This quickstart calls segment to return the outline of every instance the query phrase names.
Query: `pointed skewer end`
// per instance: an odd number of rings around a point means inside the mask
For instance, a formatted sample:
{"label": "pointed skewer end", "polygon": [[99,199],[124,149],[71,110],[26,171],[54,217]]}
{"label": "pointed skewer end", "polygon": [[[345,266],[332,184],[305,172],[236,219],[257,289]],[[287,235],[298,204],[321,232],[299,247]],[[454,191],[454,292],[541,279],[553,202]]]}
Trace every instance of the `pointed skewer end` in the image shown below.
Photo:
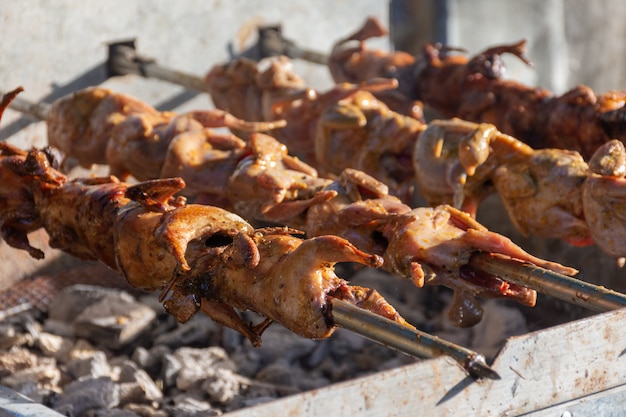
{"label": "pointed skewer end", "polygon": [[487,364],[484,355],[476,354],[469,358],[464,367],[469,373],[473,377],[479,379],[485,378],[486,379],[497,380],[501,379],[500,375]]}

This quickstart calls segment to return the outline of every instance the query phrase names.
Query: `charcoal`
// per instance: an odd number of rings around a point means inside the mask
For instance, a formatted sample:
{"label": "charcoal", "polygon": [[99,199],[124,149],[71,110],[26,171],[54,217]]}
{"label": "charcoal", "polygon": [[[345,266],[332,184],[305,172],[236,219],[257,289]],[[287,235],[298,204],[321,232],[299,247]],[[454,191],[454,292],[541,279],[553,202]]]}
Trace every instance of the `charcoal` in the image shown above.
{"label": "charcoal", "polygon": [[291,387],[295,386],[296,380],[294,373],[294,367],[289,366],[285,361],[277,361],[266,366],[257,374],[256,379],[263,382],[267,382],[279,386]]}
{"label": "charcoal", "polygon": [[57,386],[61,378],[61,373],[57,366],[56,361],[50,358],[40,358],[37,364],[31,367],[18,370],[5,377],[0,380],[0,384],[7,386],[25,395],[29,391],[36,391],[38,387],[46,389]]}
{"label": "charcoal", "polygon": [[155,338],[154,343],[168,346],[174,349],[179,347],[197,345],[204,346],[209,345],[216,341],[216,335],[220,330],[220,326],[208,317],[203,315],[197,315],[187,322],[179,325],[169,332],[162,334]]}
{"label": "charcoal", "polygon": [[162,345],[156,345],[149,349],[142,346],[137,347],[133,352],[130,359],[138,365],[138,366],[147,371],[152,375],[153,375],[159,372],[162,366],[163,358],[166,354],[173,352],[168,346]]}
{"label": "charcoal", "polygon": [[285,360],[289,362],[296,361],[310,354],[319,342],[304,338],[295,334],[278,324],[275,324],[266,330],[263,336],[262,346],[255,350],[261,355],[260,360],[262,364],[266,364],[274,362],[279,359]]}
{"label": "charcoal", "polygon": [[72,322],[53,319],[47,318],[43,325],[43,331],[60,336],[68,338],[75,338],[75,334],[74,329]]}
{"label": "charcoal", "polygon": [[129,410],[117,409],[101,409],[97,410],[94,410],[90,412],[87,412],[85,417],[141,417],[140,415],[134,412]]}
{"label": "charcoal", "polygon": [[169,417],[169,414],[166,410],[158,409],[150,405],[142,404],[131,403],[123,406],[123,409],[130,411],[142,417]]}
{"label": "charcoal", "polygon": [[12,325],[5,325],[0,331],[2,332],[0,335],[0,351],[1,351],[17,346],[26,346],[34,344],[35,337],[30,333],[26,333],[17,329],[17,327]]}
{"label": "charcoal", "polygon": [[489,359],[493,359],[508,337],[524,334],[529,332],[526,324],[526,320],[519,309],[508,306],[503,303],[496,300],[489,300],[482,305],[485,311],[485,317],[482,321],[472,328],[472,337],[470,345],[472,348],[484,354]]}
{"label": "charcoal", "polygon": [[164,396],[154,381],[145,370],[141,369],[132,361],[127,360],[120,366],[120,370],[118,380],[121,384],[128,384],[125,388],[131,392],[133,396],[120,401],[123,403],[133,402],[138,403],[150,402],[159,400]]}
{"label": "charcoal", "polygon": [[168,388],[176,385],[176,379],[183,365],[181,361],[173,354],[165,354],[163,357],[163,365],[161,374],[161,378],[163,382],[164,386]]}
{"label": "charcoal", "polygon": [[201,387],[204,392],[208,395],[209,400],[213,403],[226,403],[230,401],[240,392],[241,386],[240,384],[241,378],[230,369],[220,368],[214,370],[213,375],[208,375],[203,381]]}
{"label": "charcoal", "polygon": [[86,308],[100,301],[106,297],[113,296],[132,301],[133,297],[129,294],[120,290],[87,285],[74,285],[66,288],[55,295],[48,308],[48,315],[50,319],[65,322],[71,322]]}
{"label": "charcoal", "polygon": [[229,359],[225,350],[220,347],[210,347],[205,349],[191,348],[180,348],[176,350],[174,356],[179,360],[181,367],[176,378],[176,386],[178,389],[185,390],[200,382],[213,374],[215,368],[235,369],[235,364]]}
{"label": "charcoal", "polygon": [[330,354],[331,344],[331,339],[325,339],[317,343],[315,347],[305,359],[303,363],[310,368],[314,368],[318,366],[324,359],[324,358]]}
{"label": "charcoal", "polygon": [[68,370],[75,380],[83,377],[88,377],[95,378],[103,376],[109,376],[111,373],[111,368],[109,364],[105,353],[100,351],[95,351],[92,356],[80,358],[76,358],[68,361],[66,365]]}
{"label": "charcoal", "polygon": [[76,416],[80,416],[88,410],[94,410],[111,408],[119,405],[119,386],[112,381],[110,377],[101,377],[97,378],[88,378],[75,381],[66,385],[63,394],[56,398],[53,404],[55,410],[67,415]]}
{"label": "charcoal", "polygon": [[11,347],[21,344],[19,341],[19,338],[24,336],[16,328],[13,324],[6,324],[2,323],[0,326],[0,350],[5,350]]}
{"label": "charcoal", "polygon": [[286,395],[291,393],[303,391],[321,387],[329,384],[331,382],[326,378],[315,376],[309,372],[300,367],[295,367],[290,365],[284,361],[279,360],[263,368],[256,376],[256,380],[274,385],[279,394]]}
{"label": "charcoal", "polygon": [[174,405],[165,407],[172,417],[199,417],[218,416],[222,414],[221,410],[214,409],[209,402],[199,399],[187,394],[181,394],[173,398]]}
{"label": "charcoal", "polygon": [[269,396],[261,396],[259,397],[253,397],[244,399],[237,405],[241,408],[254,407],[254,406],[273,401],[277,398]]}
{"label": "charcoal", "polygon": [[[154,295],[142,297],[140,302],[126,293],[116,291],[86,292],[89,301],[75,317],[59,309],[54,315],[68,321],[47,318],[41,331],[31,320],[5,321],[0,327],[15,346],[0,353],[0,384],[10,385],[33,399],[44,401],[63,413],[74,416],[139,416],[144,417],[211,416],[253,406],[279,398],[410,363],[418,359],[401,354],[344,329],[339,329],[328,339],[316,341],[299,337],[275,322],[263,335],[262,346],[255,349],[241,334],[217,324],[200,313],[183,325],[164,314]],[[510,312],[504,303],[485,302],[485,322],[472,329],[458,329],[449,325],[443,309],[426,323],[430,332],[446,338],[451,338],[482,352],[496,346],[506,337],[524,329],[522,320]],[[124,345],[111,340],[124,336],[122,327],[139,311],[149,311],[149,318]],[[82,329],[73,323],[86,318],[108,320],[109,333],[100,334],[93,327]],[[391,296],[413,302],[394,281]],[[249,312],[242,315],[244,320],[257,323],[261,318]],[[410,310],[411,306],[391,299],[398,310]],[[442,292],[439,296],[444,307],[448,293]],[[359,275],[360,282],[368,275],[362,270]],[[4,356],[13,351],[11,360]]]}
{"label": "charcoal", "polygon": [[222,336],[221,345],[229,352],[235,351],[245,343],[246,341],[244,336],[230,328],[222,328]]}
{"label": "charcoal", "polygon": [[237,364],[237,370],[239,374],[249,377],[253,377],[258,371],[262,367],[261,360],[261,354],[255,349],[244,349],[240,348],[235,352],[230,355],[232,361]]}
{"label": "charcoal", "polygon": [[9,349],[9,351],[0,353],[0,376],[7,375],[16,371],[29,368],[35,366],[38,362],[37,356],[25,347],[15,346]]}
{"label": "charcoal", "polygon": [[88,341],[84,339],[77,339],[69,352],[67,356],[68,361],[73,359],[88,358],[92,356],[100,350]]}
{"label": "charcoal", "polygon": [[73,346],[72,339],[46,332],[40,332],[37,342],[39,348],[45,356],[52,357],[61,360],[67,357]]}
{"label": "charcoal", "polygon": [[85,308],[74,321],[74,328],[77,335],[113,349],[118,349],[132,342],[141,334],[148,329],[156,314],[151,308],[138,303],[132,297],[126,296],[121,292],[116,294],[106,296],[97,302]]}

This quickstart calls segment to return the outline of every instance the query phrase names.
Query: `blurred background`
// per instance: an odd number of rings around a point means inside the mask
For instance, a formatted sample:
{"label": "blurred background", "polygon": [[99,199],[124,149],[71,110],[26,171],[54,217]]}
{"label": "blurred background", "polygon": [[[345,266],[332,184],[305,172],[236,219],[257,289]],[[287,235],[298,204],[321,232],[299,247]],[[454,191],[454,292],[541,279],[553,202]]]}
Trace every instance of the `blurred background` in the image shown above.
{"label": "blurred background", "polygon": [[[390,29],[390,37],[369,40],[368,47],[404,50],[418,55],[425,42],[440,42],[465,49],[472,54],[494,45],[527,39],[528,55],[534,66],[530,68],[515,58],[505,57],[509,77],[531,85],[538,85],[559,94],[580,83],[588,85],[598,92],[624,88],[624,73],[626,54],[624,50],[626,3],[616,0],[529,0],[522,2],[507,0],[495,2],[486,0],[365,0],[356,2],[345,0],[325,0],[314,2],[269,0],[262,2],[206,0],[154,1],[127,0],[95,1],[58,0],[53,3],[43,0],[26,0],[18,2],[3,2],[0,7],[0,87],[5,90],[21,85],[27,90],[22,96],[31,100],[50,102],[72,91],[92,85],[103,85],[138,97],[154,105],[189,108],[213,106],[208,95],[181,95],[181,87],[159,81],[130,77],[107,79],[105,64],[108,44],[115,41],[134,39],[139,52],[164,66],[197,75],[204,75],[213,64],[224,62],[255,44],[258,25],[280,25],[283,36],[299,46],[327,54],[333,43],[357,29],[369,15],[377,16]],[[42,131],[36,128],[24,129],[26,123],[11,125],[20,115],[8,113],[3,123],[0,138],[18,142],[41,142]],[[297,72],[315,88],[328,88],[332,84],[327,69],[321,65],[296,60]]]}
{"label": "blurred background", "polygon": [[[369,41],[369,48],[398,49],[418,54],[425,42],[439,42],[466,49],[471,55],[491,46],[528,39],[528,56],[534,64],[532,68],[506,55],[507,77],[549,89],[559,94],[580,83],[591,86],[598,93],[626,88],[624,51],[626,3],[618,0],[529,0],[522,2],[511,0],[363,0],[279,1],[207,0],[151,1],[133,0],[87,1],[65,0],[25,0],[0,3],[0,89],[8,90],[21,85],[26,89],[21,97],[37,102],[51,102],[75,90],[96,85],[133,95],[162,110],[181,111],[214,107],[209,96],[166,82],[134,76],[106,77],[107,44],[115,41],[134,40],[138,52],[166,67],[201,76],[207,73],[213,64],[225,62],[257,44],[257,27],[264,25],[279,25],[284,37],[301,47],[327,54],[335,42],[357,30],[369,15],[377,16],[390,29],[390,36]],[[521,237],[509,223],[495,196],[492,210],[482,210],[481,221],[494,230],[508,236],[534,254],[579,268],[583,278],[618,289],[626,287],[623,270],[616,266],[615,261],[594,248],[574,248],[559,242]],[[0,138],[24,148],[46,145],[45,123],[8,109],[0,127]],[[315,89],[329,88],[332,83],[327,67],[296,59],[296,71]],[[21,264],[32,262],[27,256],[21,258],[12,251],[11,259]]]}

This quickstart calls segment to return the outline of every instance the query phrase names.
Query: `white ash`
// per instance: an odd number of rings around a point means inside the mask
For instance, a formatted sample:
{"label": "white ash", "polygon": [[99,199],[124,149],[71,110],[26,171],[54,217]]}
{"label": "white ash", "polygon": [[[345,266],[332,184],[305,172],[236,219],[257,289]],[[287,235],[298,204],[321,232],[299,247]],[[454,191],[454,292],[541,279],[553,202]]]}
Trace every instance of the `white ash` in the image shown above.
{"label": "white ash", "polygon": [[105,352],[97,351],[92,356],[84,358],[76,358],[66,362],[67,370],[73,379],[79,379],[87,377],[94,378],[105,376],[109,376],[111,373],[111,368],[108,362]]}
{"label": "white ash", "polygon": [[41,350],[42,354],[48,357],[53,357],[57,359],[62,359],[68,357],[69,354],[73,347],[73,340],[69,338],[47,332],[41,332],[37,340],[39,349]]}
{"label": "white ash", "polygon": [[[0,324],[0,346],[8,346],[0,352],[0,382],[48,406],[73,416],[131,417],[214,416],[365,375],[419,361],[340,328],[328,339],[316,341],[299,337],[276,323],[264,333],[262,347],[255,348],[241,335],[217,324],[200,313],[187,323],[179,324],[166,314],[154,295],[146,295],[136,298],[124,291],[110,290],[101,291],[80,287],[67,290],[58,295],[47,316],[15,317]],[[421,329],[491,356],[508,336],[526,332],[525,319],[516,308],[497,301],[485,303],[485,320],[474,329],[456,329],[447,324],[444,311],[450,292],[439,288],[415,289],[411,284],[379,271],[364,269],[353,275],[354,284],[377,288],[403,316]],[[87,315],[100,319],[100,332],[77,333],[76,319],[84,320]],[[146,311],[152,311],[136,323],[132,311]],[[242,313],[247,321],[258,322],[261,318],[252,313]]]}
{"label": "white ash", "polygon": [[215,375],[216,370],[223,369],[232,370],[236,368],[235,364],[228,358],[228,354],[224,349],[219,347],[199,348],[190,348],[185,347],[177,349],[174,355],[181,367],[177,374],[176,381],[176,388],[182,391],[189,390],[200,385],[206,379]]}

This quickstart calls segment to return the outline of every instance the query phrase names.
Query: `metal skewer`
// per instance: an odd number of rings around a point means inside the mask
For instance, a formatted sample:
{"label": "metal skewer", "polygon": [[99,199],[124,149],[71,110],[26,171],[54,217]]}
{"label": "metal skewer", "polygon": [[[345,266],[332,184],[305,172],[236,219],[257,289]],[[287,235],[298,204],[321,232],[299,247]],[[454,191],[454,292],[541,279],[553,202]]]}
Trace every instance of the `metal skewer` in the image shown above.
{"label": "metal skewer", "polygon": [[[43,102],[37,103],[32,102],[21,98],[17,95],[9,105],[11,109],[22,113],[27,114],[42,120],[45,120],[49,111],[51,105]],[[0,96],[2,96],[7,92],[3,91],[0,91]]]}
{"label": "metal skewer", "polygon": [[[469,265],[478,270],[500,277],[504,280],[533,289],[540,293],[597,311],[606,311],[626,306],[626,295],[615,291],[567,276],[530,264],[486,253],[476,252],[470,259]],[[34,103],[17,96],[9,106],[12,109],[45,120],[50,104],[44,103]],[[0,95],[5,95],[5,91],[0,90]]]}
{"label": "metal skewer", "polygon": [[154,78],[180,85],[193,90],[204,91],[204,83],[201,77],[162,67],[152,58],[141,56],[136,52],[134,40],[124,41],[110,43],[108,47],[108,56],[106,64],[108,77],[114,76],[134,74],[149,78]]}
{"label": "metal skewer", "polygon": [[[499,375],[487,365],[484,356],[460,346],[410,327],[398,323],[360,308],[341,300],[333,299],[333,318],[336,325],[355,332],[378,343],[388,346],[409,355],[424,358],[431,358],[443,355],[448,355],[457,361],[472,376],[478,378],[500,379]],[[15,110],[32,115],[41,119],[45,119],[51,105],[44,103],[38,104],[16,97],[9,106]],[[0,89],[0,96],[4,94]]]}
{"label": "metal skewer", "polygon": [[[333,316],[337,325],[353,331],[382,344],[387,345],[410,355],[429,358],[444,355],[451,356],[473,376],[498,379],[497,373],[487,366],[484,357],[477,353],[433,336],[402,325],[339,300],[333,299]],[[597,311],[608,311],[626,306],[626,295],[567,276],[550,271],[531,264],[486,253],[475,253],[470,260],[469,265],[476,269],[499,277],[506,281],[520,285],[559,299]],[[9,106],[14,109],[44,119],[50,105],[43,103],[36,104],[17,98]]]}
{"label": "metal skewer", "polygon": [[484,356],[478,353],[440,338],[396,322],[338,299],[332,299],[332,315],[335,322],[338,326],[347,329],[376,342],[387,346],[409,355],[422,358],[432,358],[445,355],[454,359],[472,376],[476,378],[501,379],[499,375],[487,364]]}
{"label": "metal skewer", "polygon": [[[136,50],[134,39],[109,43],[108,48],[108,55],[106,65],[108,77],[133,74],[149,78],[153,78],[181,85],[189,89],[200,91],[205,91],[204,81],[202,77],[164,67],[158,64],[155,59],[140,55]],[[300,59],[320,64],[326,65],[328,58],[323,54],[310,50],[298,47],[295,43],[282,37],[280,27],[275,26],[259,27],[259,42],[250,49],[255,51],[257,59],[274,56],[283,55],[296,59]]]}
{"label": "metal skewer", "polygon": [[[14,97],[9,105],[9,108],[15,111],[32,116],[41,120],[45,120],[49,112],[51,105],[47,103],[43,102],[36,103],[20,97],[20,96]],[[5,95],[9,92],[1,89],[0,90],[0,97]]]}
{"label": "metal skewer", "polygon": [[[535,265],[486,253],[477,252],[471,257],[469,265],[474,268],[499,277],[506,281],[520,285],[535,290],[540,293],[597,311],[606,311],[626,307],[626,295],[615,291],[548,270]],[[12,109],[45,120],[50,104],[44,103],[34,103],[17,96],[9,106]],[[5,95],[5,91],[0,90],[0,95]]]}
{"label": "metal skewer", "polygon": [[487,253],[475,253],[470,259],[469,265],[484,272],[497,276],[506,281],[536,290],[536,291],[570,303],[582,306],[598,312],[602,312],[626,307],[626,294],[621,293],[545,269],[530,263],[518,261]]}
{"label": "metal skewer", "polygon": [[282,27],[279,25],[269,25],[258,27],[258,43],[249,49],[257,50],[259,54],[258,59],[274,56],[284,55],[293,59],[299,59],[322,65],[327,65],[328,61],[328,57],[324,54],[298,46],[295,42],[285,38],[282,33]]}

